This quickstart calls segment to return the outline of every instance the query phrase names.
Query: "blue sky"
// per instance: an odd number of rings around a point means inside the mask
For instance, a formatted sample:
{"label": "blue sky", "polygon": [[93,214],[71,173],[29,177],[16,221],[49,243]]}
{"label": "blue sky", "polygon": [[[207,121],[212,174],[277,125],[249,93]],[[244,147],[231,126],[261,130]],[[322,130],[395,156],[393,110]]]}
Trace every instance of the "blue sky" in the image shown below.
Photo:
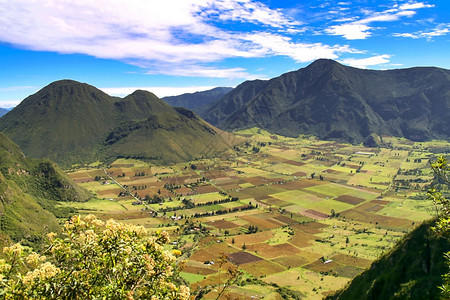
{"label": "blue sky", "polygon": [[45,1],[41,0],[0,0],[0,107],[11,107],[54,80],[72,79],[91,84],[112,95],[124,96],[138,88],[150,90],[160,97],[207,89],[218,86],[235,86],[248,79],[267,79],[304,67],[320,57],[334,59],[344,64],[360,68],[381,69],[403,68],[417,66],[435,66],[450,69],[450,1],[442,0],[413,1],[393,0],[380,1],[362,0],[358,1],[274,0],[261,1],[245,0],[76,0]]}

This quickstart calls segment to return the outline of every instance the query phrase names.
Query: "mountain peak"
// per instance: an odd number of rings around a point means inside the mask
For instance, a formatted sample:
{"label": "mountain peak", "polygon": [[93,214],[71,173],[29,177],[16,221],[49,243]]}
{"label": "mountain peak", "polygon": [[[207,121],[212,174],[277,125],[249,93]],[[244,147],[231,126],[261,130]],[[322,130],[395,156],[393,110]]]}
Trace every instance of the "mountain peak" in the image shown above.
{"label": "mountain peak", "polygon": [[332,66],[341,65],[340,63],[334,60],[330,59],[325,59],[324,58],[316,60],[309,65],[308,64],[307,68],[311,67],[326,66]]}
{"label": "mountain peak", "polygon": [[[310,70],[327,71],[331,70],[337,67],[342,67],[344,66],[334,60],[328,59],[318,59],[306,67],[305,70]],[[299,71],[302,70],[304,69],[300,69]]]}
{"label": "mountain peak", "polygon": [[43,90],[48,89],[52,89],[64,87],[71,87],[79,85],[84,85],[89,86],[88,84],[79,82],[74,80],[68,79],[61,79],[63,80],[58,80],[53,82],[41,89]]}
{"label": "mountain peak", "polygon": [[157,97],[156,95],[151,92],[146,90],[142,90],[138,89],[139,90],[136,90],[130,95],[134,96],[144,97],[143,96]]}
{"label": "mountain peak", "polygon": [[450,92],[450,70],[431,68],[415,68],[383,71],[359,69],[345,66],[333,60],[327,59],[319,59],[308,66],[293,72],[289,72],[258,86],[249,81],[240,85],[226,96],[212,109],[201,114],[205,120],[225,130],[237,130],[256,126],[280,135],[295,136],[302,134],[312,134],[324,139],[340,140],[359,144],[372,133],[399,136],[418,141],[432,139],[450,138],[448,120],[450,114],[448,96]]}

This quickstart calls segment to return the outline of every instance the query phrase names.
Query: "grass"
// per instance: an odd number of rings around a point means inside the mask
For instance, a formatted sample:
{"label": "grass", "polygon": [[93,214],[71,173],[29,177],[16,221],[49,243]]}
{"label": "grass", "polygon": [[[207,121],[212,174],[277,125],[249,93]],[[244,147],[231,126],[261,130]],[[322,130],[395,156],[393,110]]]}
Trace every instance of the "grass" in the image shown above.
{"label": "grass", "polygon": [[265,169],[272,172],[279,173],[287,175],[290,175],[299,172],[301,172],[305,169],[301,166],[297,166],[290,164],[282,163],[281,163],[268,167],[265,168]]}
{"label": "grass", "polygon": [[191,284],[198,282],[204,279],[204,275],[188,273],[184,272],[181,272],[179,273],[182,278]]}
{"label": "grass", "polygon": [[282,200],[289,203],[293,203],[301,205],[304,204],[308,205],[310,203],[321,201],[322,199],[316,196],[304,191],[300,190],[292,190],[283,192],[279,193],[271,194],[268,196]]}
{"label": "grass", "polygon": [[69,207],[76,208],[76,209],[89,211],[96,212],[106,211],[107,212],[120,211],[124,211],[126,210],[119,202],[108,200],[93,199],[86,202],[59,202],[59,205],[63,207]]}
{"label": "grass", "polygon": [[272,230],[273,234],[273,237],[266,241],[267,244],[272,245],[276,245],[288,242],[291,236],[285,228],[278,228],[274,230]]}
{"label": "grass", "polygon": [[384,215],[407,219],[414,221],[422,221],[428,219],[433,212],[433,205],[432,201],[428,200],[406,200],[402,201],[393,201],[390,205],[386,206],[381,210],[377,213]]}
{"label": "grass", "polygon": [[223,195],[218,193],[219,192],[213,192],[211,193],[201,194],[189,196],[189,198],[191,198],[193,202],[197,204],[201,203],[205,203],[217,200],[221,200],[226,198],[227,197]]}
{"label": "grass", "polygon": [[319,185],[305,188],[305,190],[315,192],[326,195],[332,197],[337,197],[348,193],[353,192],[350,188],[340,185],[331,183],[329,184]]}

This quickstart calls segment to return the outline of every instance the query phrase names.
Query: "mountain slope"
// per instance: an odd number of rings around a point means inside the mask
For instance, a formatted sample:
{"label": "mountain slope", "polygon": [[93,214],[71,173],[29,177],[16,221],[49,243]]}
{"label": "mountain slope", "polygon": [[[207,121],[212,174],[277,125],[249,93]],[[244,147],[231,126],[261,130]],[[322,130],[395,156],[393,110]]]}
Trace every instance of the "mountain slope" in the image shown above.
{"label": "mountain slope", "polygon": [[247,81],[239,85],[223,97],[215,102],[214,102],[203,108],[203,110],[199,112],[200,116],[210,123],[214,125],[219,125],[219,123],[225,119],[251,99],[261,90],[267,85],[267,82],[262,80],[256,80],[252,81]]}
{"label": "mountain slope", "polygon": [[391,251],[373,263],[370,268],[353,279],[349,286],[326,299],[381,299],[439,299],[440,290],[438,288],[442,283],[442,275],[449,271],[445,263],[444,253],[450,250],[448,240],[442,237],[438,237],[430,230],[435,221],[429,221],[424,223],[403,237]]}
{"label": "mountain slope", "polygon": [[[149,159],[156,163],[167,162],[175,162],[185,159],[190,159],[201,156],[201,153],[190,150],[198,144],[206,143],[210,145],[210,154],[223,150],[230,146],[225,142],[229,135],[214,128],[197,117],[190,111],[175,109],[149,92],[138,91],[124,98],[111,97],[90,85],[69,80],[63,80],[52,83],[24,100],[8,114],[0,119],[0,129],[18,144],[27,156],[49,158],[64,166],[69,166],[76,163],[83,163],[117,157],[137,157]],[[179,120],[176,131],[168,125],[175,119]],[[198,135],[193,134],[194,128],[209,128]],[[173,147],[166,138],[174,139],[179,143]],[[179,128],[191,128],[189,136],[182,136],[187,132]],[[161,151],[155,152],[155,148]]]}
{"label": "mountain slope", "polygon": [[181,95],[175,96],[163,97],[162,99],[171,106],[182,107],[192,110],[197,113],[199,113],[202,111],[212,103],[216,102],[233,89],[234,88],[228,87],[218,87],[210,90],[192,93],[186,93]]}
{"label": "mountain slope", "polygon": [[139,100],[151,99],[152,106],[148,111],[150,112],[145,119],[130,119],[111,131],[104,142],[108,146],[104,152],[107,157],[128,157],[149,159],[155,162],[166,163],[185,161],[212,155],[221,149],[227,149],[231,144],[231,135],[211,126],[191,111],[180,107],[175,108],[168,105],[151,93],[143,91],[137,91],[125,98],[123,102],[130,102],[134,103]]}
{"label": "mountain slope", "polygon": [[104,138],[104,132],[113,128],[115,123],[114,101],[108,95],[89,85],[67,80],[63,80],[52,83],[35,94],[28,97],[6,115],[0,119],[0,130],[7,134],[14,142],[18,144],[26,155],[32,157],[47,157],[56,162],[69,161],[80,163],[84,160],[91,161],[95,159],[95,153],[91,146],[101,144]]}
{"label": "mountain slope", "polygon": [[0,109],[0,117],[1,117],[7,113],[8,111],[8,110],[1,108]]}
{"label": "mountain slope", "polygon": [[0,132],[0,247],[10,240],[15,241],[23,240],[24,244],[35,245],[44,238],[46,232],[60,230],[55,214],[65,213],[55,206],[56,201],[84,201],[91,197],[90,193],[74,184],[58,167],[48,160],[32,159],[26,158],[17,145]]}
{"label": "mountain slope", "polygon": [[[205,120],[225,130],[249,128],[256,126],[277,133],[289,136],[296,136],[300,134],[312,134],[324,139],[334,139],[357,143],[362,141],[372,133],[401,136],[414,140],[425,140],[435,138],[450,138],[450,70],[435,68],[415,68],[384,71],[364,70],[344,66],[334,61],[321,59],[307,67],[261,83],[255,89],[253,81],[244,83],[216,103],[216,106],[203,114]],[[237,91],[252,91],[246,94]]]}

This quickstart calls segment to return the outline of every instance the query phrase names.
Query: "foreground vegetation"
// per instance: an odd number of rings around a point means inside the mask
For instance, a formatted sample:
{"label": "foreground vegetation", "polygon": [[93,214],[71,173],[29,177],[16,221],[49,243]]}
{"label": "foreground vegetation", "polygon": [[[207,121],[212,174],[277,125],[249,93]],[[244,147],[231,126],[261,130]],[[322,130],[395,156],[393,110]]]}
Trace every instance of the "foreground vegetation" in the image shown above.
{"label": "foreground vegetation", "polygon": [[4,299],[28,299],[32,298],[47,299],[184,299],[189,299],[189,288],[176,282],[178,271],[176,256],[181,255],[179,251],[171,252],[163,248],[169,241],[168,233],[163,232],[148,236],[146,229],[141,226],[126,225],[110,220],[105,223],[91,214],[83,218],[76,216],[64,224],[62,237],[57,237],[56,233],[48,233],[48,246],[43,256],[17,244],[3,248],[7,260],[0,260],[0,296]]}
{"label": "foreground vegetation", "polygon": [[[393,247],[402,237],[434,214],[433,203],[424,192],[432,183],[434,176],[428,160],[449,150],[448,142],[417,143],[385,136],[380,139],[382,146],[373,148],[317,140],[313,137],[285,138],[255,128],[238,133],[247,141],[218,159],[205,159],[168,166],[154,166],[138,160],[121,159],[103,169],[98,167],[75,168],[69,174],[72,179],[96,194],[98,199],[82,203],[60,202],[61,207],[77,209],[83,214],[95,213],[102,219],[114,218],[126,223],[143,225],[151,231],[168,230],[174,242],[170,246],[180,251],[188,260],[180,275],[190,286],[193,293],[208,298],[216,298],[226,284],[224,295],[231,297],[277,299],[282,295],[293,298],[319,299],[339,289],[370,266],[372,262]],[[234,283],[226,285],[230,279],[225,271],[236,267],[241,273]],[[226,262],[220,265],[221,252],[227,256]]]}
{"label": "foreground vegetation", "polygon": [[57,204],[66,201],[73,203],[78,201],[83,202],[93,196],[88,191],[78,186],[57,166],[50,160],[26,158],[17,145],[0,132],[0,249],[14,241],[19,241],[28,246],[39,247],[46,233],[53,231],[60,232],[57,217],[66,218],[75,212],[73,208],[61,206]]}

